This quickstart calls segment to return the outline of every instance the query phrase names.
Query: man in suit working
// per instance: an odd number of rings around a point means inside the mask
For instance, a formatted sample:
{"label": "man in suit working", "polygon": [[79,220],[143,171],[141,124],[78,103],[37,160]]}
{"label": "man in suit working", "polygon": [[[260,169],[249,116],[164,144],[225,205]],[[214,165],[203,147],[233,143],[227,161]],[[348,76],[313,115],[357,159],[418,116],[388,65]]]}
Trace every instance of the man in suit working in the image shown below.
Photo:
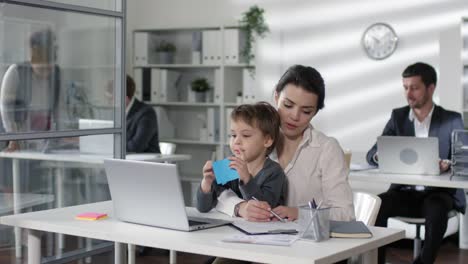
{"label": "man in suit working", "polygon": [[127,143],[126,147],[128,152],[142,153],[143,152],[160,153],[158,131],[157,117],[153,108],[135,98],[135,83],[131,77],[127,75],[126,82],[127,86],[126,95],[126,108],[127,128],[126,133]]}
{"label": "man in suit working", "polygon": [[[443,160],[451,159],[451,134],[454,129],[463,129],[463,123],[460,113],[449,111],[433,103],[432,98],[436,87],[437,77],[434,68],[427,64],[419,62],[407,67],[402,74],[405,94],[409,106],[393,109],[391,117],[384,129],[382,135],[393,136],[439,137],[439,153],[441,160],[439,164],[441,172],[449,170],[449,163]],[[395,216],[420,217],[425,218],[425,240],[424,247],[414,263],[433,263],[447,227],[449,210],[456,209],[464,214],[466,205],[465,196],[462,189],[443,188],[420,186],[413,186],[398,184],[392,184],[388,191],[379,195],[382,200],[381,207],[376,222],[376,226],[387,226],[387,218]],[[375,144],[367,154],[367,162],[372,165],[378,165],[377,145]],[[379,263],[385,263],[385,251],[382,247],[379,251]]]}

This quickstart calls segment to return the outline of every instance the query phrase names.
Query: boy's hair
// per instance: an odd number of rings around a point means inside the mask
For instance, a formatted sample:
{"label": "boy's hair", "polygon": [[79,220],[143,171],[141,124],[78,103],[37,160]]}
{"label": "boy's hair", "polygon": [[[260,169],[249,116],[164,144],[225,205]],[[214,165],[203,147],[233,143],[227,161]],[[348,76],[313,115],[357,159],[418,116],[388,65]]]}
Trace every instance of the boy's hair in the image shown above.
{"label": "boy's hair", "polygon": [[245,104],[237,106],[231,113],[231,120],[234,121],[242,120],[244,122],[253,127],[257,127],[265,136],[269,136],[272,140],[272,144],[267,150],[267,156],[272,152],[276,145],[279,137],[280,131],[280,118],[278,113],[275,108],[266,102],[259,102],[254,104]]}

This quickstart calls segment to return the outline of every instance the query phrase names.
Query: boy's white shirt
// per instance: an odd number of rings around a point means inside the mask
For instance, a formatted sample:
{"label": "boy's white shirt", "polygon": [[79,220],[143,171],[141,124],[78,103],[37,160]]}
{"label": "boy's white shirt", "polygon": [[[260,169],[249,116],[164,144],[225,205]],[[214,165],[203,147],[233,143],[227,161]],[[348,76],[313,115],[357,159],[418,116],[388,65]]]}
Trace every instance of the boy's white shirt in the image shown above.
{"label": "boy's white shirt", "polygon": [[217,200],[218,201],[216,207],[214,208],[218,211],[228,215],[232,217],[234,217],[234,209],[237,204],[244,201],[245,200],[239,197],[238,197],[236,193],[230,189],[225,189],[219,196]]}

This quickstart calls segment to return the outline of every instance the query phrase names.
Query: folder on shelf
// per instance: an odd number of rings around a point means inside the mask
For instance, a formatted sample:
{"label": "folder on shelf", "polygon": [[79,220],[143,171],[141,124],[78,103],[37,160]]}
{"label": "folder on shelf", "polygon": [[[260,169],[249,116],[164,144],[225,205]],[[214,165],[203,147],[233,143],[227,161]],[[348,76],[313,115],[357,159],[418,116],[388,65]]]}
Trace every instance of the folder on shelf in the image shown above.
{"label": "folder on shelf", "polygon": [[242,78],[243,98],[243,102],[246,103],[252,103],[256,101],[255,94],[255,82],[254,78],[247,69],[243,69],[242,72]]}
{"label": "folder on shelf", "polygon": [[173,138],[176,136],[175,129],[174,125],[169,117],[168,111],[166,108],[162,107],[156,107],[157,118],[158,124],[158,129],[159,137],[160,139],[167,138]]}
{"label": "folder on shelf", "polygon": [[240,54],[242,49],[244,48],[246,39],[245,38],[245,32],[239,29],[225,29],[224,33],[224,46],[225,64],[237,64],[241,63],[243,58],[241,58]]}
{"label": "folder on shelf", "polygon": [[221,103],[221,91],[222,87],[221,70],[219,69],[215,69],[214,74],[214,90],[213,99],[214,103]]}
{"label": "folder on shelf", "polygon": [[159,103],[161,102],[161,98],[160,96],[162,92],[161,89],[160,85],[161,83],[161,71],[158,69],[151,69],[151,100],[149,100],[153,103]]}
{"label": "folder on shelf", "polygon": [[222,49],[221,45],[220,30],[204,30],[202,34],[202,57],[203,55],[202,63],[208,65],[216,65],[221,63],[221,49]]}
{"label": "folder on shelf", "polygon": [[143,69],[141,68],[136,68],[138,69],[134,69],[134,73],[135,89],[135,95],[134,95],[137,99],[141,101],[142,99],[142,94],[143,76]]}
{"label": "folder on shelf", "polygon": [[215,109],[211,107],[209,108],[207,108],[207,123],[208,137],[208,141],[211,142],[215,142],[216,131],[215,122]]}
{"label": "folder on shelf", "polygon": [[[230,133],[231,114],[234,109],[230,107],[225,109],[225,135],[229,135]],[[229,143],[229,137],[227,137],[227,143]]]}
{"label": "folder on shelf", "polygon": [[134,65],[137,66],[146,66],[148,63],[148,33],[142,32],[137,32],[135,33],[134,44]]}
{"label": "folder on shelf", "polygon": [[142,71],[142,100],[145,101],[151,101],[151,69],[149,68],[143,68]]}
{"label": "folder on shelf", "polygon": [[361,221],[336,221],[330,220],[330,236],[338,238],[370,238],[373,236],[371,232],[365,224]]}
{"label": "folder on shelf", "polygon": [[222,50],[221,35],[221,31],[219,30],[213,30],[212,33],[212,39],[211,37],[213,47],[214,55],[214,64],[221,64],[222,58]]}
{"label": "folder on shelf", "polygon": [[152,69],[151,74],[151,101],[155,103],[168,102],[174,102],[179,101],[178,90],[178,84],[181,78],[181,74],[176,71],[164,69]]}
{"label": "folder on shelf", "polygon": [[213,61],[212,55],[213,49],[210,44],[210,39],[211,37],[210,30],[204,30],[202,33],[202,64],[204,64],[208,65],[213,64],[214,59]]}

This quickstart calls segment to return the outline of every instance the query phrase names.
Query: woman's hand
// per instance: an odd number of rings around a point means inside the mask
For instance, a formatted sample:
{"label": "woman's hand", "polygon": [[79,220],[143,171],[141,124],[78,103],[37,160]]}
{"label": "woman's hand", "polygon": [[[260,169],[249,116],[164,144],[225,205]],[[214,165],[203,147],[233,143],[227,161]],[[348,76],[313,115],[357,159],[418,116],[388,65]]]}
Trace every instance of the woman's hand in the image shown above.
{"label": "woman's hand", "polygon": [[[275,208],[272,210],[282,218],[285,219],[286,217],[289,221],[293,221],[297,219],[298,217],[298,208],[296,207],[279,206]],[[277,218],[273,218],[274,221]]]}
{"label": "woman's hand", "polygon": [[201,183],[201,188],[202,192],[207,193],[208,193],[211,191],[211,187],[215,177],[213,172],[212,161],[207,161],[204,166],[203,169],[203,179]]}
{"label": "woman's hand", "polygon": [[230,162],[229,167],[234,169],[238,172],[240,179],[241,181],[242,179],[243,184],[247,184],[250,180],[252,177],[248,170],[246,162],[244,161],[240,158],[233,156],[227,158],[232,162]]}
{"label": "woman's hand", "polygon": [[266,222],[271,221],[272,216],[274,216],[268,211],[271,209],[268,203],[263,201],[258,201],[251,200],[247,201],[241,202],[239,210],[239,216],[249,221],[258,222]]}

